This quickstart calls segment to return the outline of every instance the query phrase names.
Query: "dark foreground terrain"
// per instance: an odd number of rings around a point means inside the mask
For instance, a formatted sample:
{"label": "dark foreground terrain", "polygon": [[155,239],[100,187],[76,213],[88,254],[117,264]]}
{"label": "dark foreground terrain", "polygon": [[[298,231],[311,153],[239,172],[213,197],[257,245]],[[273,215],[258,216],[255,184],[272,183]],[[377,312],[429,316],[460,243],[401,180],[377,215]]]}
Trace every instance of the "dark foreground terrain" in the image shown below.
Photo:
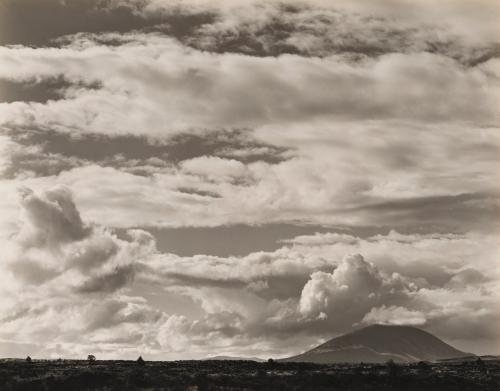
{"label": "dark foreground terrain", "polygon": [[214,390],[222,391],[259,390],[397,390],[476,391],[485,390],[500,391],[500,364],[497,360],[485,361],[454,362],[434,364],[421,363],[415,364],[396,365],[392,363],[384,364],[318,364],[271,362],[260,363],[249,361],[190,361],[137,363],[132,361],[98,361],[94,362],[70,360],[44,361],[35,360],[28,362],[17,360],[1,360],[0,365],[0,391],[75,391],[84,390],[107,391]]}

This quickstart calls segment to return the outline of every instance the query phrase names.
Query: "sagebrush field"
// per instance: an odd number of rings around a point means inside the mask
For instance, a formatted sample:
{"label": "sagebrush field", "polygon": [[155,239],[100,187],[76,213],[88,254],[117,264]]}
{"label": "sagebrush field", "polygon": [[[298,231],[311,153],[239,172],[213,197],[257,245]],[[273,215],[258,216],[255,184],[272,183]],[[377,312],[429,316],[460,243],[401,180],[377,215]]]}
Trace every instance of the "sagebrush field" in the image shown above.
{"label": "sagebrush field", "polygon": [[321,365],[316,364],[271,362],[260,363],[249,361],[184,361],[162,362],[106,361],[63,360],[26,362],[19,360],[7,360],[0,363],[0,390],[5,391],[77,391],[82,390],[105,391],[142,391],[229,390],[233,391],[246,390],[353,390],[410,390],[463,391],[498,390],[500,385],[500,363],[496,361],[429,364],[421,363],[403,365],[389,364],[343,364]]}

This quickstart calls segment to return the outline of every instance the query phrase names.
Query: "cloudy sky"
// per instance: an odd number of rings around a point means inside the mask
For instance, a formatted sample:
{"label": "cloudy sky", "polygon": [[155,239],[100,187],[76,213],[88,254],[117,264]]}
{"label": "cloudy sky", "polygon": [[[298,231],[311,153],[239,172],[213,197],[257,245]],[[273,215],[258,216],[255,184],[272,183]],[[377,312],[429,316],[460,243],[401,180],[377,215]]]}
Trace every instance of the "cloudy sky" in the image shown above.
{"label": "cloudy sky", "polygon": [[372,323],[417,325],[469,353],[500,353],[500,270],[499,266],[500,190],[500,35],[497,25],[500,8],[495,0],[309,0],[0,0],[0,357],[72,357],[178,359],[224,355],[280,357],[298,353],[332,337]]}

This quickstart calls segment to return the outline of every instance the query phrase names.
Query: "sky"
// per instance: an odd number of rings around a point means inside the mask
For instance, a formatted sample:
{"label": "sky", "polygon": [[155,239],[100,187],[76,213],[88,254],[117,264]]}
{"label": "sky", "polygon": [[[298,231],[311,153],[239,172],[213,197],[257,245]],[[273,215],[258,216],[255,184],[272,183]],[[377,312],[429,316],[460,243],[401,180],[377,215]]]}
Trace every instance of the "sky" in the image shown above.
{"label": "sky", "polygon": [[495,0],[335,0],[0,0],[0,339],[0,357],[67,358],[136,359],[139,355],[150,360],[196,359],[220,355],[279,358],[297,354],[331,338],[370,324],[401,324],[419,326],[465,352],[500,355],[500,270],[499,263],[500,184],[500,32],[497,24],[500,8]]}

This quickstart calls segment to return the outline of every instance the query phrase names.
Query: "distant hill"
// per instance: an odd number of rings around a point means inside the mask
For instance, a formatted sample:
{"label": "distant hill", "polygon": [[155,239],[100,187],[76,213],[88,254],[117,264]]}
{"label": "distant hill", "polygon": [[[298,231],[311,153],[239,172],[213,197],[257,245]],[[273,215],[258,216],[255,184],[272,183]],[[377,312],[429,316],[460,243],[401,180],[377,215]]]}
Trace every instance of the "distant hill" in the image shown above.
{"label": "distant hill", "polygon": [[227,356],[213,356],[215,357],[210,357],[205,359],[205,360],[224,361],[247,361],[264,362],[265,360],[259,358],[253,357],[245,357]]}
{"label": "distant hill", "polygon": [[453,363],[474,362],[478,360],[479,357],[482,361],[490,362],[494,361],[496,362],[500,362],[500,356],[490,355],[484,355],[480,356],[474,355],[467,355],[469,356],[450,358],[440,359],[436,362],[443,363]]}
{"label": "distant hill", "polygon": [[467,356],[471,355],[458,350],[431,334],[418,328],[406,326],[372,325],[330,340],[317,347],[302,354],[285,359],[280,361],[327,363],[357,363],[361,362],[372,363],[384,363],[391,359],[398,362],[433,361]]}

